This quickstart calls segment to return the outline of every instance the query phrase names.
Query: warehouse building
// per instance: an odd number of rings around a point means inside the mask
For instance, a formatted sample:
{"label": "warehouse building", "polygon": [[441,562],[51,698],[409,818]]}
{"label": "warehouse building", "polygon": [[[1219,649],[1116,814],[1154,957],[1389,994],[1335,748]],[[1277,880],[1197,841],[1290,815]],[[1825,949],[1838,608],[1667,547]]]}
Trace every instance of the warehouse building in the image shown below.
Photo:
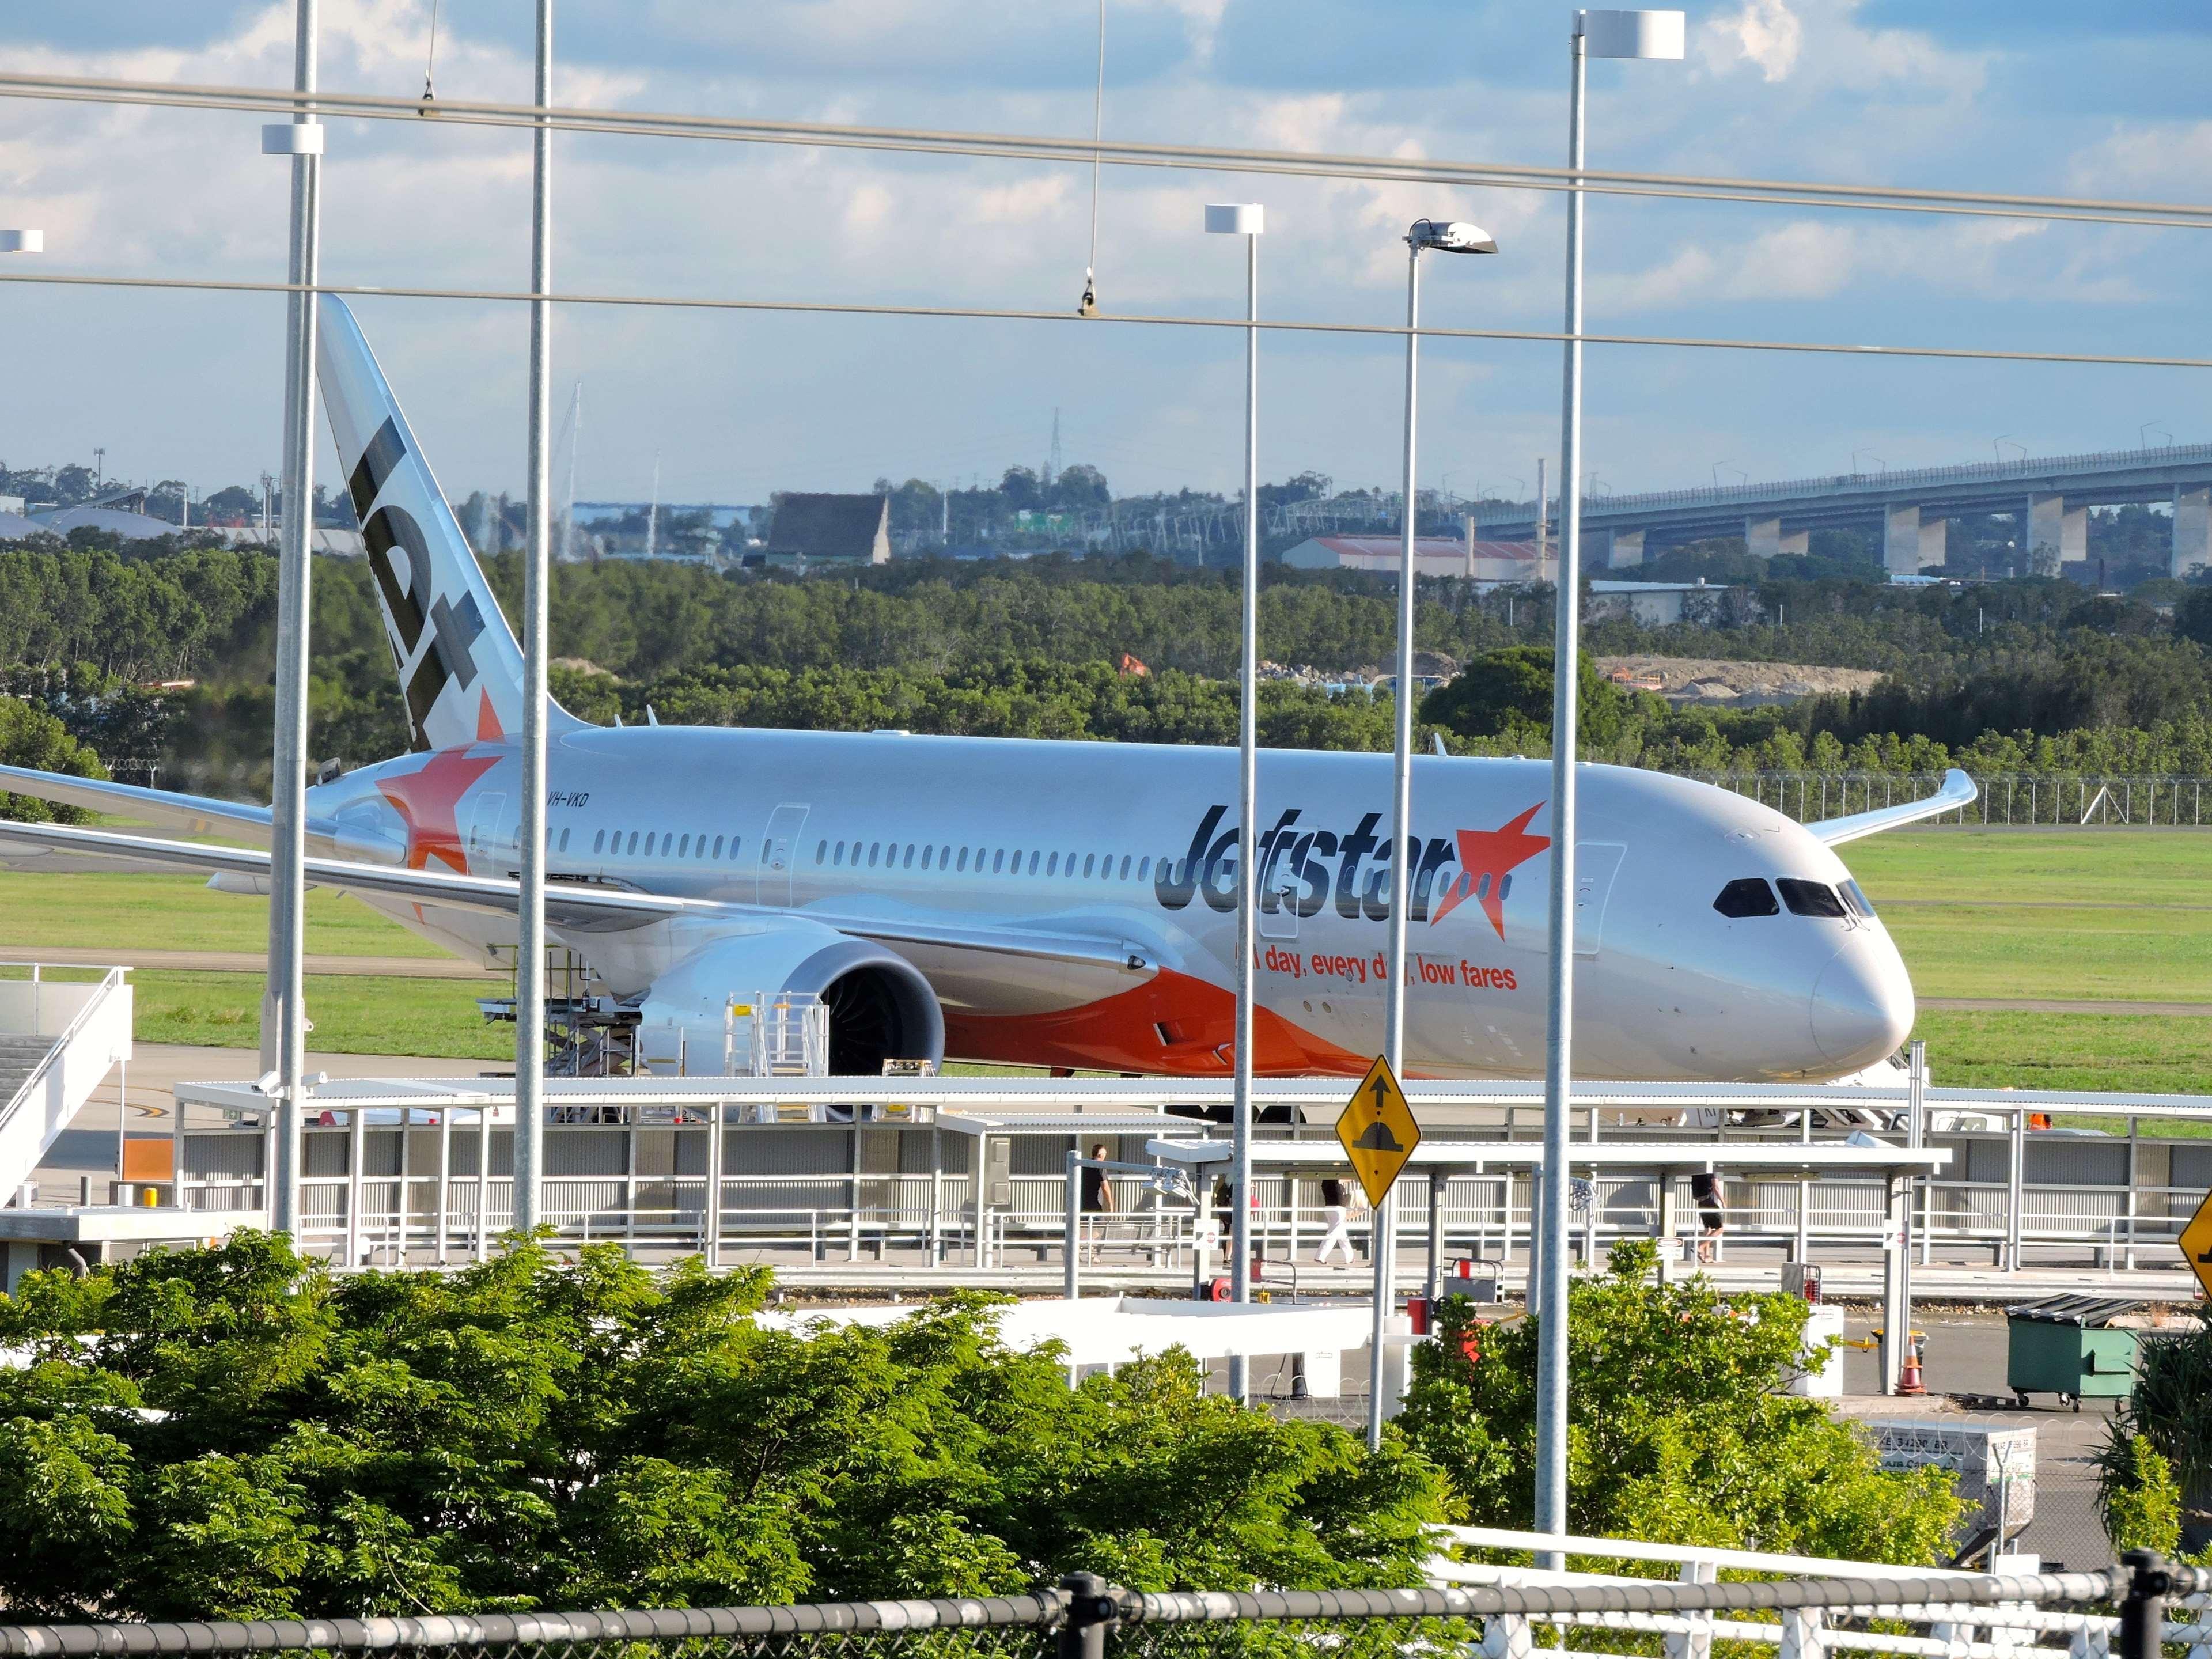
{"label": "warehouse building", "polygon": [[799,569],[823,564],[848,565],[888,563],[890,555],[888,526],[889,499],[887,495],[792,493],[778,495],[765,548],[747,555],[744,563]]}
{"label": "warehouse building", "polygon": [[[1424,537],[1415,542],[1416,576],[1468,579],[1486,588],[1519,584],[1551,583],[1556,577],[1556,558],[1539,556],[1539,544],[1534,542],[1464,541],[1457,538]],[[1394,577],[1400,568],[1402,544],[1401,537],[1327,535],[1311,538],[1288,549],[1280,562],[1294,568],[1360,570]]]}

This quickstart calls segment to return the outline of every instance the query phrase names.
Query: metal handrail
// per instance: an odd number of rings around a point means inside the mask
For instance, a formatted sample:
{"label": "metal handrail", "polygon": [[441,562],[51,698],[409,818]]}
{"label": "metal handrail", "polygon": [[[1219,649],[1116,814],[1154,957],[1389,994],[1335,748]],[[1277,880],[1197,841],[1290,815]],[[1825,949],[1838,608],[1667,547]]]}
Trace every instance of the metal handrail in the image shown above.
{"label": "metal handrail", "polygon": [[[0,1106],[0,1133],[4,1133],[19,1108],[50,1072],[58,1057],[64,1054],[88,1020],[99,1009],[109,994],[120,987],[126,967],[109,967],[95,991],[68,1025],[51,1043],[47,1052],[3,1108]],[[38,970],[45,965],[33,963],[0,963],[0,967],[27,966]]]}

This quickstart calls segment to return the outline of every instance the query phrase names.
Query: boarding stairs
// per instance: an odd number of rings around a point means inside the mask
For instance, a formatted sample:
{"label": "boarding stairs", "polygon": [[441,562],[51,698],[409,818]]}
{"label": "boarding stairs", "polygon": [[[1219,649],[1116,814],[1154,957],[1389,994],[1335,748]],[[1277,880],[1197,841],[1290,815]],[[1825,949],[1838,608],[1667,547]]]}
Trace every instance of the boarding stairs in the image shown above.
{"label": "boarding stairs", "polygon": [[114,1067],[131,1056],[133,994],[124,968],[110,968],[98,979],[54,980],[52,969],[34,963],[0,963],[0,1193],[14,1194],[28,1182],[54,1142]]}

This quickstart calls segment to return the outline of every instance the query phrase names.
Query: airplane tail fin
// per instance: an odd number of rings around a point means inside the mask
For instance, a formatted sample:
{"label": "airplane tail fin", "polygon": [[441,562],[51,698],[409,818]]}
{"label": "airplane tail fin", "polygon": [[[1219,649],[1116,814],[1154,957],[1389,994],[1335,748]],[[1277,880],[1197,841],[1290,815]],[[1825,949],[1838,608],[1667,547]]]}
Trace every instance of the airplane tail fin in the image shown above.
{"label": "airplane tail fin", "polygon": [[[404,690],[414,748],[421,751],[501,739],[520,729],[523,672],[522,653],[362,331],[342,298],[325,295],[319,299],[318,370],[323,399],[355,514],[360,521],[390,643]],[[548,711],[556,726],[580,724],[556,706]]]}

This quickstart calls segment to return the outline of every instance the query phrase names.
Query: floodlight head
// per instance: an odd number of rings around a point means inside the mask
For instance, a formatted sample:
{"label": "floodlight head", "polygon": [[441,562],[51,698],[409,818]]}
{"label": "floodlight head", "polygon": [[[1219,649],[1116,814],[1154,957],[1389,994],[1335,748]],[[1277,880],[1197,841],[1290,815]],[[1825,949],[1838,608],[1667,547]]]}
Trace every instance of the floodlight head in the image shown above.
{"label": "floodlight head", "polygon": [[40,252],[43,251],[43,230],[39,228],[20,228],[16,229],[0,229],[0,252]]}
{"label": "floodlight head", "polygon": [[1685,14],[1679,10],[1586,10],[1577,13],[1576,33],[1583,40],[1584,57],[1594,58],[1680,60],[1685,57]]}
{"label": "floodlight head", "polygon": [[1205,210],[1205,229],[1209,234],[1256,235],[1264,233],[1264,207],[1258,204],[1208,204]]}
{"label": "floodlight head", "polygon": [[1496,254],[1499,249],[1493,237],[1480,226],[1467,222],[1441,222],[1425,219],[1413,222],[1405,239],[1414,250],[1465,254]]}
{"label": "floodlight head", "polygon": [[264,125],[261,129],[261,153],[265,155],[294,157],[325,155],[325,130],[321,123],[287,123]]}

